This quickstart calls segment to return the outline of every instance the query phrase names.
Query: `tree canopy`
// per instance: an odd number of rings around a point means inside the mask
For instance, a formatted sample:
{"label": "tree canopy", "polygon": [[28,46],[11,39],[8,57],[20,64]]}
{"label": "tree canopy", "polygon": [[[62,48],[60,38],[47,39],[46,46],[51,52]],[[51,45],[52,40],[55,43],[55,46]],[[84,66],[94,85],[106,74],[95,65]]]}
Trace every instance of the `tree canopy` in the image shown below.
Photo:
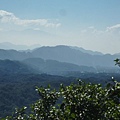
{"label": "tree canopy", "polygon": [[41,87],[40,88],[36,87],[36,91],[37,91],[40,97],[40,99],[33,104],[31,106],[31,111],[32,112],[28,113],[25,111],[29,108],[25,107],[21,108],[23,109],[16,109],[16,110],[12,115],[2,119],[3,120],[119,120],[120,116],[120,83],[116,81],[113,78],[112,82],[108,83],[105,88],[100,85],[101,84],[97,84],[85,83],[80,80],[79,79],[77,84],[72,84],[68,86],[63,86],[65,85],[61,84],[59,90],[53,89],[49,86],[47,88]]}

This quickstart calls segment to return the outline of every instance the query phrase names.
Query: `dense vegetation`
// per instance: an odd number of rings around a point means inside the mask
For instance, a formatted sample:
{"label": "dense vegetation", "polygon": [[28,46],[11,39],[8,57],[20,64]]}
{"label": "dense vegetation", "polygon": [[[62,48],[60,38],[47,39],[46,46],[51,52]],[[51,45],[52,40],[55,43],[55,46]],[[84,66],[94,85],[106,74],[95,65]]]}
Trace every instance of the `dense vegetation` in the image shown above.
{"label": "dense vegetation", "polygon": [[[108,84],[107,85],[107,86],[103,88],[100,84],[92,84],[90,83],[86,84],[80,80],[79,79],[78,84],[72,84],[68,86],[63,86],[63,84],[62,83],[59,89],[59,90],[54,89],[50,89],[50,85],[46,88],[42,87],[38,88],[37,86],[36,90],[41,98],[31,106],[31,112],[26,114],[26,111],[27,107],[23,107],[22,109],[16,109],[12,116],[7,117],[1,120],[119,120],[120,116],[120,83],[117,82],[113,80],[113,82]],[[56,104],[58,100],[62,100],[63,101],[59,103],[61,104]]]}
{"label": "dense vegetation", "polygon": [[49,84],[51,84],[53,88],[59,89],[58,88],[60,83],[64,83],[65,85],[69,85],[70,83],[75,81],[75,78],[71,77],[54,76],[45,74],[0,74],[0,117],[4,117],[11,114],[14,109],[14,108],[19,107],[19,108],[23,106],[28,106],[34,102],[39,98],[38,94],[35,91],[35,87],[38,86],[38,87],[43,86],[45,87],[46,86]]}
{"label": "dense vegetation", "polygon": [[[90,82],[96,84],[100,83],[103,86],[110,81],[111,81],[112,76],[119,81],[120,75],[116,73],[112,74],[100,73],[74,73],[67,75],[67,77],[60,76],[56,76],[44,74],[22,74],[15,73],[17,74],[5,73],[5,74],[1,72],[0,77],[0,113],[0,117],[4,117],[11,114],[14,110],[17,106],[17,108],[22,108],[20,107],[25,106],[29,107],[29,105],[33,103],[40,98],[36,91],[35,93],[35,88],[36,86],[40,87],[41,86],[46,87],[49,83],[51,86],[51,88],[55,88],[57,90],[59,89],[59,85],[62,83],[66,86],[70,85],[70,83],[76,83],[76,79],[79,78],[80,78],[87,83]],[[70,75],[75,77],[69,77]],[[27,111],[29,111],[28,109]]]}
{"label": "dense vegetation", "polygon": [[[60,76],[56,76],[44,74],[40,74],[32,73],[32,69],[27,69],[22,63],[19,67],[19,63],[7,60],[5,61],[0,61],[6,63],[10,63],[8,65],[14,64],[16,70],[13,70],[8,67],[5,68],[3,64],[1,66],[6,69],[1,69],[0,80],[0,119],[5,120],[23,120],[21,119],[28,120],[51,120],[56,119],[63,120],[61,119],[72,120],[87,119],[94,120],[98,119],[99,120],[118,120],[120,116],[120,83],[115,81],[111,81],[112,76],[119,81],[120,75],[117,73],[89,73],[71,72],[66,75],[66,77]],[[7,119],[2,119],[2,117],[9,116],[15,108],[21,108],[22,106],[27,106],[20,109],[16,109],[12,116],[5,118]],[[78,81],[80,82],[76,83],[76,78],[81,78],[84,82]],[[51,88],[46,88],[47,84],[52,84]],[[116,59],[116,64],[119,65],[119,59]],[[35,87],[38,86],[36,89],[39,94],[35,93]],[[59,86],[62,82],[64,85]],[[71,86],[70,83],[74,83]],[[28,105],[33,104],[30,106]]]}

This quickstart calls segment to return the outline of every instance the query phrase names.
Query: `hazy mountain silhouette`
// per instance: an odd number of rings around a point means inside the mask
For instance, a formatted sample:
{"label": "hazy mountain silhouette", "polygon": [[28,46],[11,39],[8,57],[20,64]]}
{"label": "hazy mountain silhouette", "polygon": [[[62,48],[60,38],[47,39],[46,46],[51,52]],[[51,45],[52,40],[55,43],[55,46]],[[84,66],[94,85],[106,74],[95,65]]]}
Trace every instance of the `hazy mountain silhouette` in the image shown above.
{"label": "hazy mountain silhouette", "polygon": [[46,60],[39,58],[30,58],[26,59],[22,62],[24,63],[31,67],[32,68],[39,71],[40,73],[55,74],[53,75],[58,74],[56,75],[60,74],[59,75],[63,73],[72,71],[87,72],[95,72],[96,70],[92,67],[83,66],[79,66],[74,64],[62,62],[59,62],[55,60]]}
{"label": "hazy mountain silhouette", "polygon": [[67,46],[59,45],[61,46],[49,47],[40,47],[35,49],[31,51],[22,51],[10,50],[6,50],[0,49],[0,59],[5,60],[3,59],[18,60],[22,60],[30,58],[41,58],[45,60],[54,60],[56,61],[70,63],[75,64],[81,66],[90,66],[96,68],[97,66],[104,67],[114,67],[114,59],[119,58],[120,58],[120,55],[116,54],[116,55],[107,54],[93,55],[87,52],[80,51],[80,48],[79,50],[71,48],[72,47]]}
{"label": "hazy mountain silhouette", "polygon": [[33,69],[29,66],[18,61],[6,60],[0,60],[0,73],[3,74],[22,74],[31,73],[35,73],[35,70]]}
{"label": "hazy mountain silhouette", "polygon": [[0,59],[3,60],[7,59],[14,60],[22,60],[28,58],[32,56],[33,55],[29,52],[25,53],[27,52],[22,52],[14,50],[8,50],[0,49]]}
{"label": "hazy mountain silhouette", "polygon": [[46,60],[48,59],[55,60],[62,62],[72,63],[74,64],[88,66],[94,66],[92,67],[101,66],[112,66],[113,68],[114,64],[113,60],[120,56],[118,55],[105,54],[101,55],[93,55],[83,52],[79,51],[81,50],[72,49],[71,47],[67,46],[63,46],[59,45],[61,46],[49,47],[41,47],[32,51],[32,55],[35,57],[39,57]]}
{"label": "hazy mountain silhouette", "polygon": [[87,53],[93,55],[103,55],[103,53],[97,51],[87,50],[86,50],[81,47],[72,46],[70,47],[76,50],[78,50],[84,53]]}

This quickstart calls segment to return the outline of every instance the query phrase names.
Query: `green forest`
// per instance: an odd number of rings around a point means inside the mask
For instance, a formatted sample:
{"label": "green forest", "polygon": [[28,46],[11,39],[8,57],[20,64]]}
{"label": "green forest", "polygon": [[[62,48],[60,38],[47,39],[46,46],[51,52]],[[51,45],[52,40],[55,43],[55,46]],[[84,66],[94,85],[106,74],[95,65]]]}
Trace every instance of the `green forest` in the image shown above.
{"label": "green forest", "polygon": [[[18,72],[11,74],[10,70],[7,72],[2,71],[0,75],[0,99],[1,97],[0,106],[0,119],[3,120],[81,120],[108,120],[119,120],[120,116],[120,77],[119,73],[84,73],[70,72],[69,75],[63,76],[43,74],[28,73],[30,72],[25,73],[23,68],[22,72]],[[119,67],[119,59],[116,59],[115,62]]]}
{"label": "green forest", "polygon": [[[74,83],[65,87],[62,83],[60,86],[58,90],[54,89],[52,89],[49,84],[48,87],[36,87],[36,91],[38,92],[40,98],[28,108],[25,105],[24,107],[20,109],[16,109],[12,116],[6,116],[8,117],[1,119],[4,120],[119,120],[120,116],[120,83],[116,81],[113,78],[112,82],[107,84],[104,88],[99,84],[84,83],[79,78],[78,83]],[[28,112],[27,109],[31,109]]]}

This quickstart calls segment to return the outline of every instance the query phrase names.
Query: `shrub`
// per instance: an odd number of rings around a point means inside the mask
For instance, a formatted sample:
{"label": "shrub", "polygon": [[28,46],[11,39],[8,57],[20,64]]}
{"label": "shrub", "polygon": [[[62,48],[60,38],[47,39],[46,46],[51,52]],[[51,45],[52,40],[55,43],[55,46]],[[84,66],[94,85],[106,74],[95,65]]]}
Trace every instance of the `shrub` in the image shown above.
{"label": "shrub", "polygon": [[[120,116],[120,83],[117,83],[119,82],[113,80],[113,82],[107,84],[104,88],[99,84],[94,84],[88,83],[86,84],[80,80],[79,79],[78,84],[72,84],[68,86],[65,86],[61,84],[59,90],[51,89],[49,85],[47,88],[40,87],[39,89],[37,86],[36,90],[40,96],[40,99],[33,104],[31,106],[31,113],[26,113],[26,106],[21,109],[16,109],[16,110],[12,115],[2,119],[3,120],[119,120]],[[58,104],[58,101],[61,101],[60,104]]]}

